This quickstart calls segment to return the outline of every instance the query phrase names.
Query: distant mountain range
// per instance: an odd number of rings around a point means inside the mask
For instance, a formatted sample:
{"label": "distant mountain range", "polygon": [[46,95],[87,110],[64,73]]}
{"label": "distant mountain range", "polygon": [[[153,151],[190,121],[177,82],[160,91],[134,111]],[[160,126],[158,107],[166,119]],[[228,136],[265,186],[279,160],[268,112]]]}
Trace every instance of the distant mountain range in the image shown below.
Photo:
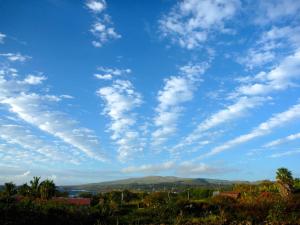
{"label": "distant mountain range", "polygon": [[64,189],[68,191],[73,190],[90,191],[95,192],[102,191],[119,190],[123,189],[138,190],[147,191],[172,189],[179,190],[193,187],[214,188],[224,188],[229,187],[237,183],[250,183],[245,181],[233,181],[213,179],[199,178],[182,178],[170,176],[146,176],[148,177],[134,178],[124,179],[120,180],[96,183],[85,184],[79,185],[63,186],[63,190]]}

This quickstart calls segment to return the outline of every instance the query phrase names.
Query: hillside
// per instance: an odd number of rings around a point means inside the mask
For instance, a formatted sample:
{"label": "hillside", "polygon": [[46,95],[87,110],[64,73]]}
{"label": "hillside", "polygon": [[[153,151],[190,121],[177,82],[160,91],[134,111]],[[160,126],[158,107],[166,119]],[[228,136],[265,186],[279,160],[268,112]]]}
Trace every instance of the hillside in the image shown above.
{"label": "hillside", "polygon": [[96,183],[84,184],[80,185],[64,186],[63,188],[66,190],[75,190],[98,191],[103,191],[123,189],[140,190],[148,191],[157,190],[172,189],[178,190],[187,188],[192,187],[215,188],[225,188],[230,186],[235,183],[242,183],[239,181],[233,181],[212,179],[200,178],[182,178],[170,176],[162,177],[164,176],[146,176],[148,177],[134,178],[124,179],[120,180]]}

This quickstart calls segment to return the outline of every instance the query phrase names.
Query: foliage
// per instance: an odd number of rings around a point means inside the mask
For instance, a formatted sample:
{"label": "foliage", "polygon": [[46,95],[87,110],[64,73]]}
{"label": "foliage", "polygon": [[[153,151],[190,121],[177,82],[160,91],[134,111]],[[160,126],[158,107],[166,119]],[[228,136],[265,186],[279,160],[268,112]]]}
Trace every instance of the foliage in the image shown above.
{"label": "foliage", "polygon": [[16,190],[16,185],[14,183],[10,182],[9,183],[5,183],[4,185],[4,189],[3,194],[8,197],[10,197],[14,195],[14,193],[15,195],[17,191]]}
{"label": "foliage", "polygon": [[290,171],[286,168],[282,168],[284,167],[280,168],[279,168],[276,173],[276,180],[292,186],[294,181],[291,171]]}
{"label": "foliage", "polygon": [[24,184],[19,187],[18,186],[18,191],[17,191],[19,195],[24,196],[30,196],[31,192],[31,190],[27,183]]}
{"label": "foliage", "polygon": [[30,195],[34,197],[39,197],[40,182],[40,177],[33,177],[33,180],[30,181]]}
{"label": "foliage", "polygon": [[39,189],[40,195],[42,199],[48,199],[52,198],[55,194],[56,187],[53,181],[48,179],[42,182],[41,183]]}
{"label": "foliage", "polygon": [[294,189],[297,189],[295,190],[300,191],[300,178],[295,178],[294,183]]}
{"label": "foliage", "polygon": [[[53,224],[60,225],[66,224],[75,225],[103,225],[118,224],[122,225],[155,224],[182,224],[187,225],[210,224],[300,224],[300,194],[294,193],[287,199],[281,198],[275,182],[265,181],[254,184],[240,184],[235,186],[232,190],[243,193],[240,198],[233,198],[222,195],[212,196],[212,190],[200,188],[192,188],[178,192],[173,192],[169,190],[154,192],[137,192],[129,190],[104,192],[96,194],[88,193],[81,194],[80,197],[89,197],[91,200],[91,204],[87,206],[72,205],[65,202],[60,202],[50,198],[55,195],[58,196],[64,194],[55,189],[55,185],[53,181],[47,180],[40,182],[40,178],[34,178],[29,185],[25,184],[19,187],[17,194],[22,195],[22,199],[15,195],[15,191],[6,191],[9,190],[16,190],[15,186],[10,182],[2,192],[11,193],[5,196],[3,193],[0,198],[0,224],[7,225],[20,225],[18,224],[43,225]],[[286,179],[285,175],[280,174],[280,178]],[[296,186],[299,180],[295,180],[294,185]]]}
{"label": "foliage", "polygon": [[285,198],[289,198],[293,190],[294,182],[294,180],[291,171],[290,171],[286,168],[279,168],[276,173],[276,178],[278,186],[281,196]]}

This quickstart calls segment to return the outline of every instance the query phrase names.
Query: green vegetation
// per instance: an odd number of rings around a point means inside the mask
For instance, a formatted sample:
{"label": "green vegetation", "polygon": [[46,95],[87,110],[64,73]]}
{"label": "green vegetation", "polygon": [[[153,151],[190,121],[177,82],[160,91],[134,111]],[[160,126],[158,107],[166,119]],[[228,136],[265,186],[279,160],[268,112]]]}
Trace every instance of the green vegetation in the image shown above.
{"label": "green vegetation", "polygon": [[[78,225],[110,225],[117,224],[121,225],[164,224],[183,224],[187,225],[206,224],[300,224],[300,208],[299,179],[294,179],[290,171],[284,168],[279,168],[276,174],[276,182],[265,180],[254,184],[246,183],[238,183],[231,185],[229,192],[218,189],[219,193],[211,189],[200,187],[191,187],[175,191],[171,189],[150,192],[129,190],[113,190],[96,194],[86,192],[79,194],[78,203],[84,198],[90,198],[89,204],[73,204],[67,201],[68,198],[56,198],[67,194],[58,191],[51,180],[40,181],[40,177],[34,177],[30,183],[17,187],[12,183],[6,183],[0,194],[0,225],[17,225],[21,224],[40,225],[48,224],[63,225]],[[288,195],[282,189],[282,185],[290,191]]]}
{"label": "green vegetation", "polygon": [[280,193],[284,198],[288,198],[290,197],[292,192],[293,192],[294,184],[294,180],[291,171],[285,168],[279,168],[276,173],[276,177],[277,183]]}
{"label": "green vegetation", "polygon": [[90,191],[103,192],[113,190],[122,190],[127,189],[131,190],[154,191],[163,191],[167,189],[178,190],[185,190],[191,188],[199,187],[213,189],[222,188],[226,188],[230,187],[234,184],[239,183],[249,183],[247,182],[234,182],[225,180],[207,179],[199,178],[195,179],[191,178],[181,178],[169,176],[165,177],[157,176],[150,176],[146,177],[138,178],[133,178],[108,182],[96,183],[82,185],[70,186],[63,187],[67,190],[85,190]]}

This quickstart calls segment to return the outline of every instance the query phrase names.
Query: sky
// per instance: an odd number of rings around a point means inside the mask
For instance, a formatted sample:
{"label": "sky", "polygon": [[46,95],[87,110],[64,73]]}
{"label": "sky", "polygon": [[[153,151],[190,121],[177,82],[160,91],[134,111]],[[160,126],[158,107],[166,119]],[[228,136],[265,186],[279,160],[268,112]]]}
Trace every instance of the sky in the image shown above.
{"label": "sky", "polygon": [[153,175],[254,181],[265,179],[274,179],[277,167],[288,167],[297,178],[300,174],[300,0],[125,0],[28,0],[0,0],[0,183],[11,181],[20,184],[27,182],[34,176],[51,179],[58,185],[87,183]]}

